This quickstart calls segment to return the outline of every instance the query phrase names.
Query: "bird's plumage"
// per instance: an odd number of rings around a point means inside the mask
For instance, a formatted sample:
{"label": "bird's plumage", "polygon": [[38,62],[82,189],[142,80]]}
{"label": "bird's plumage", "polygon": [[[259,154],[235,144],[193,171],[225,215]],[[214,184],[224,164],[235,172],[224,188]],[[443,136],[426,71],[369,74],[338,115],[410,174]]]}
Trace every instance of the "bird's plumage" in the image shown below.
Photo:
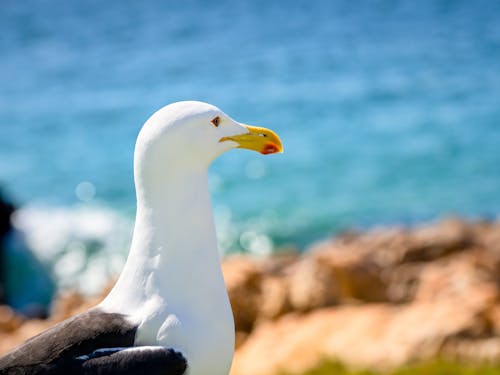
{"label": "bird's plumage", "polygon": [[281,142],[273,132],[263,128],[252,127],[238,123],[214,106],[199,102],[180,102],[164,107],[150,117],[139,133],[134,154],[134,176],[137,198],[136,220],[131,248],[125,267],[112,291],[97,307],[61,323],[33,338],[0,359],[0,374],[44,374],[51,375],[63,373],[116,375],[134,373],[135,369],[142,368],[141,373],[171,375],[223,375],[229,373],[234,347],[234,327],[232,314],[221,270],[208,187],[207,169],[213,159],[232,148],[248,148],[265,154],[281,151]]}
{"label": "bird's plumage", "polygon": [[[40,375],[87,374],[125,374],[134,372],[126,372],[139,365],[151,375],[164,374],[168,365],[173,369],[167,374],[178,375],[183,374],[186,368],[186,362],[180,353],[160,347],[157,353],[153,350],[134,353],[124,349],[133,347],[137,328],[127,322],[123,315],[116,313],[105,313],[98,308],[94,308],[62,322],[35,336],[0,359],[0,374]],[[113,350],[102,351],[102,348],[118,348]]]}

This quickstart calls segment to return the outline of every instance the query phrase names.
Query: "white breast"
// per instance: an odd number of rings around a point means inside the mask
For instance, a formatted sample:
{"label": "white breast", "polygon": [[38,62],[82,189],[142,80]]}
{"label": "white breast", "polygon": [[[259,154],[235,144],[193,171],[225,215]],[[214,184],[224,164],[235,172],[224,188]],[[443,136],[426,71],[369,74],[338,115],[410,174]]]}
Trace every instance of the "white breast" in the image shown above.
{"label": "white breast", "polygon": [[234,327],[233,318],[229,302],[226,297],[226,303],[220,303],[211,311],[198,311],[179,309],[162,302],[161,298],[153,298],[144,305],[139,314],[131,319],[138,324],[135,345],[158,345],[176,349],[182,353],[188,361],[189,375],[214,375],[229,374],[234,348]]}

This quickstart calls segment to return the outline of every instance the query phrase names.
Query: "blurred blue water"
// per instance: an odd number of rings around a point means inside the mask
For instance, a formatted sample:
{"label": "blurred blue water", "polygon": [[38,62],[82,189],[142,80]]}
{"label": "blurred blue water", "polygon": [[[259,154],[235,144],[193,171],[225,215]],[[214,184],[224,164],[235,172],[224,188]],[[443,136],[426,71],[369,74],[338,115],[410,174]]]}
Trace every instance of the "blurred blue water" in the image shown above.
{"label": "blurred blue water", "polygon": [[[0,181],[26,206],[108,209],[120,216],[132,219],[135,206],[132,173],[133,146],[140,126],[157,108],[176,100],[197,99],[215,104],[239,121],[270,127],[283,136],[285,155],[266,157],[247,152],[231,152],[217,161],[211,171],[212,192],[222,246],[225,250],[258,247],[263,244],[302,246],[344,228],[385,223],[410,223],[453,213],[473,217],[496,217],[500,211],[500,2],[427,0],[419,1],[253,1],[129,1],[3,0],[0,9]],[[96,190],[81,202],[74,190],[83,180]]]}

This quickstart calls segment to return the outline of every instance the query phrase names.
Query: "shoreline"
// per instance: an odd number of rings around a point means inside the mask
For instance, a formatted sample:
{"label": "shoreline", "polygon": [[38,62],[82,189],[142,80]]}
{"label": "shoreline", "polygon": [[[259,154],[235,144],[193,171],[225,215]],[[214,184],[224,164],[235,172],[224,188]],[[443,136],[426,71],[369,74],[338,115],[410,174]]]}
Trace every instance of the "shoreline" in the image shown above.
{"label": "shoreline", "polygon": [[[470,362],[500,364],[500,230],[500,221],[466,221],[454,217],[413,227],[384,227],[361,232],[348,232],[317,242],[303,252],[279,252],[272,256],[230,255],[224,259],[222,266],[235,318],[237,347],[231,375],[269,375],[283,373],[304,373],[327,361],[338,361],[353,368],[393,369],[410,363],[440,358]],[[106,287],[100,295],[88,297],[72,292],[63,293],[55,301],[52,314],[47,321],[35,320],[25,321],[5,307],[0,307],[0,354],[55,323],[96,304],[108,292]]]}

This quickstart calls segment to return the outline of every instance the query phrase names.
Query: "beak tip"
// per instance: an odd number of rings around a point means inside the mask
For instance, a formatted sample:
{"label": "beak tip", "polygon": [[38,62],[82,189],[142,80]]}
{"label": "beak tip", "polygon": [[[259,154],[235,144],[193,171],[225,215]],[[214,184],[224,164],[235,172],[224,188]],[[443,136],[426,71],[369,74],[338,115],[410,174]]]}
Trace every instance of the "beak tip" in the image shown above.
{"label": "beak tip", "polygon": [[274,143],[267,143],[262,150],[261,153],[265,155],[270,154],[279,153],[283,153],[283,149],[281,146],[277,145]]}

